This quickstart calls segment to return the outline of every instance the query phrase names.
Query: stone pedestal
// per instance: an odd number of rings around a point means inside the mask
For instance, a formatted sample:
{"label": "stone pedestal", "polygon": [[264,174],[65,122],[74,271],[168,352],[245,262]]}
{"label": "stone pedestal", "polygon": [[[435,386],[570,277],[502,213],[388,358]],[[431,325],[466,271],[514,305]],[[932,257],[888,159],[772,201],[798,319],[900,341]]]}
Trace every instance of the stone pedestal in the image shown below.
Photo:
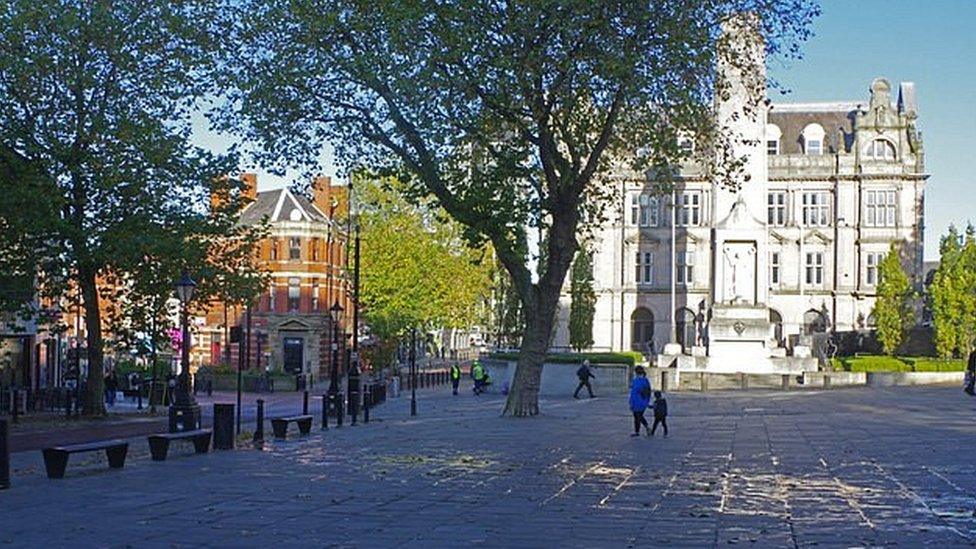
{"label": "stone pedestal", "polygon": [[769,358],[771,354],[767,344],[770,327],[767,306],[729,305],[715,304],[712,308],[712,316],[709,326],[709,370],[719,372],[767,372],[772,370]]}
{"label": "stone pedestal", "polygon": [[673,342],[665,344],[662,355],[678,355],[682,354],[683,350],[681,344]]}

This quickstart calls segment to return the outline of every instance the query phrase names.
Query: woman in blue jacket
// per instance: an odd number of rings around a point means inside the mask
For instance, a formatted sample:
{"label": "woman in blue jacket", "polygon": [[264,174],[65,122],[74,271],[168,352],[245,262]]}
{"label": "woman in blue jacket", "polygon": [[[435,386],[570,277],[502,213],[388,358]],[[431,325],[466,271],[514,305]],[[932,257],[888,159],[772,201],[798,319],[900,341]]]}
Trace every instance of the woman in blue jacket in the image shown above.
{"label": "woman in blue jacket", "polygon": [[650,437],[650,434],[647,420],[644,417],[645,410],[649,406],[652,393],[650,382],[646,377],[646,373],[643,367],[637,366],[635,369],[635,377],[632,381],[629,400],[634,419],[634,432],[631,436],[635,437],[640,435],[640,428],[642,424]]}

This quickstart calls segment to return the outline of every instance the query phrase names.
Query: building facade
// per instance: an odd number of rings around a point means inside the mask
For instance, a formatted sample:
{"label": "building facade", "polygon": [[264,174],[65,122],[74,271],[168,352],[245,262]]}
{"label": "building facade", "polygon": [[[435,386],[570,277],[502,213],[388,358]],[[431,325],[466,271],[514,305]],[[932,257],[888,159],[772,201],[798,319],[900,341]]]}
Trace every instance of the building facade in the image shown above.
{"label": "building facade", "polygon": [[[344,350],[348,343],[346,334],[352,309],[351,281],[347,276],[348,229],[344,220],[348,218],[348,187],[332,185],[328,177],[317,178],[313,183],[310,198],[286,188],[257,192],[257,177],[252,174],[245,174],[246,193],[254,200],[241,212],[240,223],[258,224],[267,219],[270,235],[259,244],[259,255],[264,267],[271,273],[269,287],[250,309],[249,365],[253,368],[297,374],[312,374],[318,377],[327,376],[331,361],[332,327],[329,309],[337,301],[349,315],[340,324],[338,345]],[[235,366],[239,363],[238,344],[229,343],[230,326],[244,326],[247,339],[248,312],[242,308],[219,305],[209,310],[195,346],[198,351],[210,350],[205,363],[215,364],[223,362]]]}
{"label": "building facade", "polygon": [[[770,105],[746,123],[750,140],[737,151],[747,156],[745,182],[738,192],[722,189],[707,178],[701,166],[686,162],[674,187],[663,193],[655,182],[623,175],[615,179],[618,216],[596,231],[592,246],[597,304],[594,325],[594,350],[636,350],[648,355],[660,354],[668,343],[677,343],[685,354],[714,352],[714,324],[728,306],[736,307],[736,318],[763,315],[766,350],[792,348],[803,334],[871,328],[880,261],[896,242],[903,265],[917,284],[923,277],[924,186],[926,179],[922,141],[916,125],[918,113],[913,83],[901,83],[894,99],[890,82],[880,77],[873,81],[866,101]],[[561,304],[553,347],[568,347],[568,293]],[[749,327],[748,321],[733,326],[740,334]]]}

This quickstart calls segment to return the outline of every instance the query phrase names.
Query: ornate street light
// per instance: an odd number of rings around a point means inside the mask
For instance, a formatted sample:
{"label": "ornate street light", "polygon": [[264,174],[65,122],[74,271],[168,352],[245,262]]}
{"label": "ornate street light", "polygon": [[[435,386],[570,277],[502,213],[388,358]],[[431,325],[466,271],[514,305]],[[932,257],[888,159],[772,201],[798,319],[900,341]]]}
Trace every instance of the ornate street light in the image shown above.
{"label": "ornate street light", "polygon": [[[339,325],[342,319],[344,310],[337,299],[329,310],[332,324],[332,328],[331,349],[332,353],[331,358],[330,383],[328,390],[330,401],[335,405],[335,399],[338,394],[339,388],[338,372],[339,350]],[[341,403],[337,405],[336,410],[341,410]]]}
{"label": "ornate street light", "polygon": [[195,283],[184,270],[180,279],[174,285],[176,293],[181,305],[181,327],[182,331],[181,352],[181,371],[178,377],[174,401],[169,410],[169,429],[171,433],[199,429],[201,416],[199,404],[197,404],[190,388],[189,357],[190,339],[188,323],[188,306],[192,299],[196,287]]}

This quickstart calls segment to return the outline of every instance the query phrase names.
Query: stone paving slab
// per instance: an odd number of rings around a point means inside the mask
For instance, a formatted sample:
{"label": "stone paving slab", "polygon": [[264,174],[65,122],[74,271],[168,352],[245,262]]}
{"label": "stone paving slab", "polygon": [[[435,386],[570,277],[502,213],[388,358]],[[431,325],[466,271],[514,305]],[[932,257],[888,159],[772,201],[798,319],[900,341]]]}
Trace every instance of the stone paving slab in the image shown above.
{"label": "stone paving slab", "polygon": [[[43,547],[423,547],[723,547],[740,545],[762,547],[972,546],[976,537],[975,403],[956,389],[933,387],[790,392],[671,393],[669,438],[629,438],[631,421],[623,396],[576,401],[570,398],[544,400],[542,417],[525,420],[499,417],[502,396],[451,396],[447,390],[430,391],[420,401],[420,417],[409,417],[409,400],[393,400],[376,409],[371,424],[312,432],[311,436],[248,449],[197,456],[182,454],[160,464],[149,461],[138,442],[124,471],[107,471],[101,457],[70,462],[65,480],[46,480],[42,468],[21,467],[11,490],[0,492],[0,545]],[[15,454],[15,463],[39,462],[38,455]]]}

